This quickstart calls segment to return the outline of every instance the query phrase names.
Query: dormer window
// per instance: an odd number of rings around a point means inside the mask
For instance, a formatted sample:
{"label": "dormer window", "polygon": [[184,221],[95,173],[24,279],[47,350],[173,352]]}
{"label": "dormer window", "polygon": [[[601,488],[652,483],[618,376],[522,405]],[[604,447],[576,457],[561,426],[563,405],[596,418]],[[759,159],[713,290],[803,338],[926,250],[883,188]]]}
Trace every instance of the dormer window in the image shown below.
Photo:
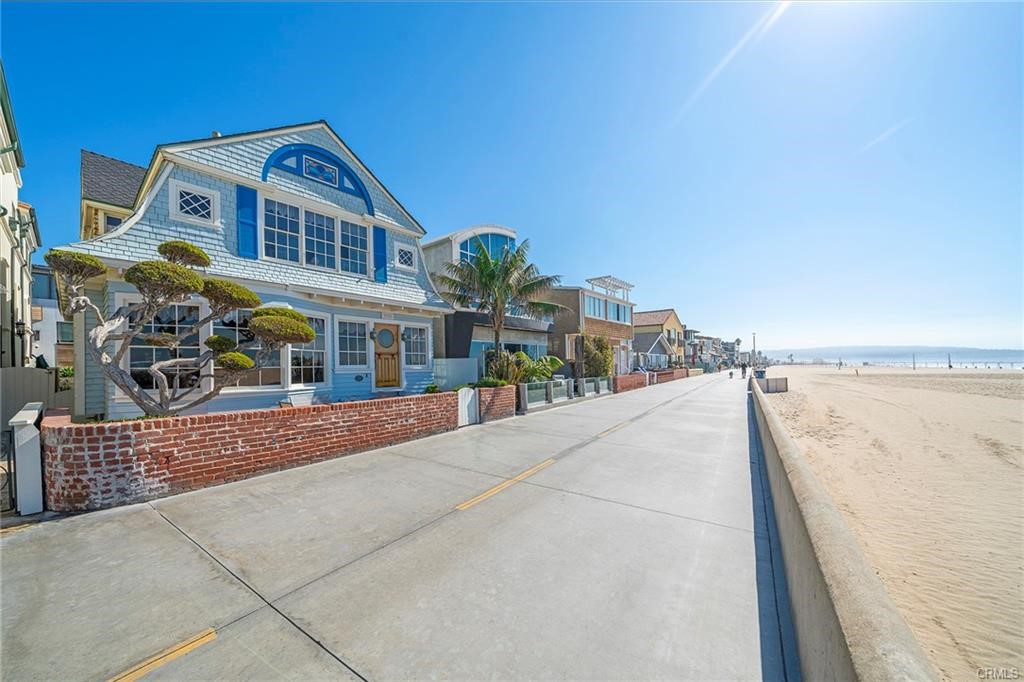
{"label": "dormer window", "polygon": [[219,193],[213,190],[187,184],[173,179],[169,184],[170,194],[169,198],[171,218],[175,219],[210,226],[219,225]]}

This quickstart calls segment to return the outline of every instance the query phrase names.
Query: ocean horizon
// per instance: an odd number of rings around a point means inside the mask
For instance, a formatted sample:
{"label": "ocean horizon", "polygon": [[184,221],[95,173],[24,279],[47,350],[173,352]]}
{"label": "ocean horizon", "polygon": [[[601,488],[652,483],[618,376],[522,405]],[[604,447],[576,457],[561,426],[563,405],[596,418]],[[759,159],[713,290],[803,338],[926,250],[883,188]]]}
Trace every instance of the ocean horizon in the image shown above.
{"label": "ocean horizon", "polygon": [[894,346],[850,346],[846,347],[827,347],[769,350],[762,353],[778,362],[786,362],[792,353],[794,362],[809,363],[820,361],[831,364],[838,363],[840,359],[847,365],[914,366],[925,367],[932,366],[945,367],[949,361],[955,367],[1024,367],[1024,349],[991,349],[960,347]]}

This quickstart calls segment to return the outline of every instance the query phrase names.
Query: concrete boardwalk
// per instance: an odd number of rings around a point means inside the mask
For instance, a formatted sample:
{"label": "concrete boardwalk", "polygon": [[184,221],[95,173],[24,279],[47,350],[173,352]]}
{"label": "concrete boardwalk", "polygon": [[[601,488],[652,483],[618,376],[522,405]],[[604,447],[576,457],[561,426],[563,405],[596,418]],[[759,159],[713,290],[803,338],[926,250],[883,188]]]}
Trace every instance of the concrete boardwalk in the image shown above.
{"label": "concrete boardwalk", "polygon": [[[777,582],[756,450],[750,441],[746,381],[715,375],[683,380],[140,505],[71,517],[5,533],[0,539],[0,677],[5,680],[107,679],[203,633],[208,637],[167,657],[148,676],[155,679],[406,679],[413,678],[760,679],[795,679],[797,664],[786,634],[785,587]],[[531,475],[492,491],[525,471]]]}

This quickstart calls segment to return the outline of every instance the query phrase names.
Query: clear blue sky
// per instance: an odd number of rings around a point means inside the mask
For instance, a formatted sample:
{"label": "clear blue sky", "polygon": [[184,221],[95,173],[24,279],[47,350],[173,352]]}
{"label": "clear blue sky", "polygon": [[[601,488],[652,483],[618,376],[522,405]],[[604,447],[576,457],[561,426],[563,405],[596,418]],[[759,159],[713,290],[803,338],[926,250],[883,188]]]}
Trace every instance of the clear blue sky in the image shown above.
{"label": "clear blue sky", "polygon": [[612,274],[635,283],[634,298],[644,308],[675,307],[688,325],[725,338],[758,336],[760,348],[835,344],[951,344],[1002,347],[1022,346],[1022,8],[1021,4],[883,3],[757,3],[448,5],[37,5],[2,3],[2,52],[27,161],[23,199],[36,205],[47,248],[75,239],[79,213],[79,148],[86,148],[145,165],[156,144],[325,118],[434,236],[482,221],[508,224],[530,239],[536,263],[573,285],[590,276]]}

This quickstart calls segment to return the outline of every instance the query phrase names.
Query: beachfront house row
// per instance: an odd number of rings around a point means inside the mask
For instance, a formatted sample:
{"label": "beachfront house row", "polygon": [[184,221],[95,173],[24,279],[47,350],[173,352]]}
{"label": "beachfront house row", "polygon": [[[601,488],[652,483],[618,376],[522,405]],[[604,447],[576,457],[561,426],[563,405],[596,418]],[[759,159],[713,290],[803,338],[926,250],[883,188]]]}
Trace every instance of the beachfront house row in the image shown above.
{"label": "beachfront house row", "polygon": [[633,285],[615,277],[604,276],[587,279],[590,288],[566,286],[554,288],[548,298],[566,309],[555,315],[549,352],[567,362],[576,360],[576,340],[581,334],[606,337],[610,341],[614,356],[614,373],[619,374],[629,373],[633,367],[633,304],[628,298]]}
{"label": "beachfront house row", "polygon": [[[376,396],[422,392],[433,380],[432,322],[452,309],[435,291],[425,270],[419,241],[425,230],[324,121],[162,145],[145,168],[83,152],[81,240],[64,248],[96,255],[109,267],[106,274],[88,283],[89,294],[110,310],[138,298],[133,288],[122,280],[124,269],[139,261],[158,259],[157,246],[166,240],[183,239],[205,249],[213,261],[206,274],[238,281],[258,293],[264,305],[287,306],[306,315],[317,336],[313,342],[285,347],[270,365],[252,373],[200,409],[210,411],[269,407],[286,400],[295,404],[369,398]],[[115,418],[138,414],[137,408],[88,359],[83,341],[88,322],[81,313],[74,319],[76,415]],[[247,341],[251,311],[239,311],[206,326],[190,346],[173,349],[137,345],[124,360],[144,389],[153,384],[144,367],[173,353],[178,357],[198,356],[204,339],[213,333]],[[156,331],[175,332],[205,314],[206,303],[198,297],[161,312]],[[212,383],[216,368],[188,380]]]}
{"label": "beachfront house row", "polygon": [[641,335],[659,335],[663,335],[667,346],[664,352],[668,357],[668,362],[685,362],[686,348],[686,328],[673,308],[647,311],[635,311],[633,319],[633,323],[636,339],[634,346],[637,352],[646,352],[640,347],[644,344],[639,343]]}
{"label": "beachfront house row", "polygon": [[[429,241],[423,245],[424,261],[427,271],[433,275],[446,274],[445,264],[458,261],[472,261],[479,249],[486,249],[491,258],[500,258],[504,250],[516,247],[518,236],[514,229],[497,225],[476,225]],[[486,352],[494,347],[494,332],[489,316],[474,310],[460,308],[434,321],[434,352],[436,358],[455,359],[470,358],[477,361],[478,371],[482,371]],[[503,349],[510,352],[522,351],[535,359],[548,354],[549,336],[552,329],[552,318],[536,319],[511,315],[505,319],[502,340]]]}

